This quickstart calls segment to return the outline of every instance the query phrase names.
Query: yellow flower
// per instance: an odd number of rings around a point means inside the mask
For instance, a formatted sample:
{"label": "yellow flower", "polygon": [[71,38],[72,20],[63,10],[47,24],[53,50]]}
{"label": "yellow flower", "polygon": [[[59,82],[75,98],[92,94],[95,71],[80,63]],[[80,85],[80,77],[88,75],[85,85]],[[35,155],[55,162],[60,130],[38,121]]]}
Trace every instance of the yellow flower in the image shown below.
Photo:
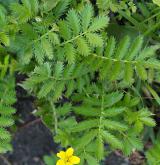
{"label": "yellow flower", "polygon": [[57,158],[58,156],[59,158],[61,159],[57,161],[56,165],[73,165],[81,163],[80,162],[80,158],[76,156],[73,156],[74,151],[73,148],[69,148],[65,151],[67,152],[61,151],[58,153],[57,154]]}

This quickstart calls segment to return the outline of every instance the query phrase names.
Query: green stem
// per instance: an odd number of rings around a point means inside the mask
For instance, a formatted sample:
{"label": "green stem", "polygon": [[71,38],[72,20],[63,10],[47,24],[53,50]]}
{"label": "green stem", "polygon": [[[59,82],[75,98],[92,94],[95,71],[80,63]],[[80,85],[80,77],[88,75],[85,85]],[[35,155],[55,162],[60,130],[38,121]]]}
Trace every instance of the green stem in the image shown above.
{"label": "green stem", "polygon": [[138,61],[134,61],[122,60],[118,59],[110,58],[103,56],[98,56],[97,54],[93,54],[91,55],[97,58],[100,58],[105,60],[109,60],[115,62],[129,63],[135,64],[139,62]]}
{"label": "green stem", "polygon": [[144,61],[139,59],[131,61],[127,60],[116,59],[103,56],[100,56],[96,54],[90,54],[93,56],[97,58],[101,58],[102,59],[111,61],[115,62],[128,63],[132,65],[136,65],[137,64],[142,65],[146,68],[151,68],[155,69],[159,68],[159,62],[157,65],[156,62],[154,66],[150,65],[150,62],[145,60]]}
{"label": "green stem", "polygon": [[141,23],[143,23],[147,22],[160,14],[160,12],[157,13],[146,19]]}
{"label": "green stem", "polygon": [[52,29],[47,32],[38,38],[39,39],[33,40],[33,43],[35,43],[39,41],[43,38],[47,36],[47,35],[55,30],[53,27]]}
{"label": "green stem", "polygon": [[[68,40],[57,45],[58,46],[63,46],[68,43],[72,42],[82,36],[90,32],[88,31],[84,31],[86,32],[81,33],[78,35],[74,37],[69,40]],[[53,28],[47,32],[38,38],[39,39],[33,40],[33,43],[32,41],[30,45],[32,45],[32,44],[37,42],[44,38],[45,37],[50,33],[56,29]]]}
{"label": "green stem", "polygon": [[99,135],[100,135],[102,124],[103,117],[104,105],[104,94],[102,94],[101,108],[101,113],[99,121]]}
{"label": "green stem", "polygon": [[87,31],[85,32],[84,32],[76,36],[71,39],[61,43],[62,44],[57,45],[59,46],[62,46],[73,41],[86,34],[87,33],[89,32]]}
{"label": "green stem", "polygon": [[50,104],[53,112],[54,123],[55,129],[55,133],[57,134],[58,127],[58,123],[56,110],[52,100],[50,100]]}

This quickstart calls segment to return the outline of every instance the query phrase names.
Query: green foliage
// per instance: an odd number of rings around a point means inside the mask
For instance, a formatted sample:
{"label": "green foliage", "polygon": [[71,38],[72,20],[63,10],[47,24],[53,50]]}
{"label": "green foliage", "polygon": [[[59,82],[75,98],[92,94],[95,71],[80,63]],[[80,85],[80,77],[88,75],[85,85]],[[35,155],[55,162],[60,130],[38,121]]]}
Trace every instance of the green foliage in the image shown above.
{"label": "green foliage", "polygon": [[157,139],[153,146],[146,152],[147,161],[149,165],[158,165],[160,162],[160,156],[159,158],[160,150],[160,143],[159,139]]}
{"label": "green foliage", "polygon": [[[86,59],[90,66],[91,65],[92,69],[101,71],[100,72],[100,77],[101,79],[105,79],[108,74],[108,79],[112,81],[117,80],[125,80],[123,81],[127,83],[132,85],[133,81],[134,72],[136,72],[140,79],[145,80],[147,80],[148,76],[147,75],[147,70],[150,69],[158,69],[160,65],[159,60],[156,59],[155,54],[156,50],[160,47],[157,45],[158,46],[153,45],[155,46],[146,47],[142,49],[143,45],[143,39],[141,36],[137,37],[130,45],[130,38],[126,35],[120,42],[116,44],[115,38],[111,37],[109,38],[105,48],[104,50],[104,54],[99,55],[95,54],[93,54],[93,59]],[[94,65],[95,59],[98,64]]]}
{"label": "green foliage", "polygon": [[[63,54],[66,60],[70,64],[75,63],[76,55],[77,53],[83,56],[87,56],[91,53],[91,49],[95,47],[103,47],[103,41],[102,37],[98,33],[99,31],[105,28],[108,23],[108,17],[104,16],[93,18],[93,7],[90,5],[86,5],[80,14],[73,9],[70,10],[67,14],[66,19],[60,20],[57,25],[53,23],[52,24],[42,25],[47,22],[43,21],[43,18],[38,18],[41,19],[34,24],[32,28],[29,24],[22,26],[22,34],[20,38],[15,42],[20,46],[19,44],[23,44],[23,49],[19,50],[22,57],[22,63],[28,64],[34,56],[38,64],[42,64],[46,58],[50,60],[54,60],[56,54]],[[58,4],[55,8],[55,10],[60,10]],[[28,42],[32,44],[24,45],[24,42]],[[43,28],[43,32],[39,31],[39,28]],[[32,18],[33,13],[28,14]],[[24,22],[30,18],[24,18]],[[86,17],[86,11],[88,16]],[[24,17],[27,17],[26,13]],[[30,28],[29,32],[27,28]],[[34,27],[36,25],[36,30]],[[22,10],[19,11],[22,12]],[[51,30],[50,28],[51,25]],[[59,58],[61,57],[56,57]]]}
{"label": "green foliage", "polygon": [[56,158],[53,154],[53,156],[44,156],[44,158],[43,158],[46,165],[52,165],[56,163]]}
{"label": "green foliage", "polygon": [[131,15],[131,14],[136,12],[136,8],[137,9],[135,4],[134,4],[133,0],[127,0],[119,1],[119,2],[115,0],[97,0],[97,5],[100,11],[103,12],[109,12],[109,9],[114,12],[118,12],[118,10],[124,10],[127,15]]}
{"label": "green foliage", "polygon": [[[62,97],[62,92],[66,91],[65,92],[66,96],[70,96],[74,91],[75,90],[82,90],[82,89],[84,85],[81,81],[83,78],[85,79],[88,73],[86,68],[79,64],[75,65],[72,65],[64,67],[64,65],[62,62],[58,61],[55,65],[52,65],[48,63],[46,63],[42,66],[36,67],[32,73],[31,72],[30,78],[29,78],[24,82],[22,86],[26,89],[33,91],[37,93],[39,98],[45,98],[48,96],[49,98],[52,97],[52,99],[56,100]],[[76,81],[79,81],[79,86],[75,86]],[[66,90],[65,91],[65,86],[68,89]]]}
{"label": "green foliage", "polygon": [[[151,94],[159,104],[159,92],[154,89],[155,82],[159,84],[159,70],[160,66],[159,57],[159,34],[160,8],[153,3],[140,1],[136,2],[126,0],[122,1],[108,0],[97,0],[94,6],[89,0],[82,0],[78,1],[70,0],[23,0],[20,2],[12,0],[8,0],[0,4],[0,113],[0,152],[4,153],[11,148],[10,144],[11,136],[8,128],[14,124],[13,116],[15,110],[12,106],[16,100],[15,93],[14,73],[23,73],[28,77],[19,85],[35,96],[37,109],[36,115],[40,116],[45,124],[53,132],[54,140],[63,147],[73,146],[77,154],[81,159],[81,164],[91,164],[99,165],[105,158],[107,152],[114,151],[118,149],[128,156],[135,150],[139,150],[143,151],[143,144],[142,137],[144,129],[156,126],[153,116],[156,111],[154,107],[156,103],[151,106],[147,103],[146,98],[152,103]],[[57,162],[55,156],[49,157],[45,156],[44,160],[47,165],[54,164]],[[147,156],[153,151],[148,151]]]}
{"label": "green foliage", "polygon": [[159,27],[160,11],[159,7],[157,8],[155,7],[157,6],[152,3],[148,3],[147,1],[143,3],[140,3],[142,2],[137,3],[138,10],[141,12],[137,13],[139,12],[134,13],[132,16],[127,15],[126,13],[121,10],[118,11],[120,15],[130,22],[138,32],[142,33],[145,36],[151,36],[155,41],[159,41],[159,37],[157,37]]}
{"label": "green foliage", "polygon": [[0,83],[0,142],[0,153],[4,153],[12,149],[12,147],[10,143],[11,141],[11,136],[7,128],[13,125],[14,123],[13,114],[17,111],[11,106],[15,103],[16,99],[15,92],[15,88],[14,79],[8,78],[4,79],[6,80],[1,80]]}
{"label": "green foliage", "polygon": [[[142,142],[139,135],[142,131],[145,125],[150,126],[155,126],[155,122],[151,118],[152,114],[146,109],[136,110],[136,106],[138,103],[135,98],[129,98],[127,95],[123,100],[124,94],[119,92],[108,93],[103,93],[100,88],[95,89],[100,92],[95,94],[94,85],[87,90],[88,95],[86,97],[84,93],[80,98],[77,96],[73,97],[73,105],[68,104],[55,108],[55,113],[58,119],[61,119],[56,126],[58,130],[54,140],[57,142],[61,142],[61,146],[67,147],[70,143],[75,148],[80,157],[87,161],[89,156],[92,160],[92,156],[95,163],[104,158],[104,146],[106,143],[109,144],[111,150],[120,149],[127,155],[131,154],[134,149],[142,150],[143,148]],[[51,122],[55,125],[57,121],[48,119],[48,113],[54,113],[49,109],[44,113],[45,108],[44,104],[41,110],[41,115],[48,126],[52,127]],[[75,100],[77,102],[82,102],[81,105],[74,105]],[[80,121],[76,120],[77,115],[81,120]],[[88,94],[90,89],[93,93]],[[77,138],[79,139],[77,142]],[[94,146],[96,149],[94,150]]]}
{"label": "green foliage", "polygon": [[[75,54],[79,54],[83,56],[87,56],[91,53],[91,49],[98,46],[102,47],[103,45],[103,41],[100,35],[95,32],[97,32],[104,28],[107,24],[108,22],[108,18],[103,16],[101,17],[99,17],[93,18],[93,9],[91,5],[86,5],[88,6],[85,6],[80,15],[73,10],[69,11],[67,15],[66,21],[64,21],[60,22],[59,29],[60,27],[60,34],[64,41],[60,44],[63,48],[64,45],[67,50],[69,46],[70,54],[65,54],[69,63],[71,63],[73,62],[68,60],[71,58],[72,59],[76,58],[75,55]],[[77,51],[76,49],[77,46]]]}
{"label": "green foliage", "polygon": [[158,4],[156,5],[160,6],[160,1],[158,0],[153,0],[153,3]]}

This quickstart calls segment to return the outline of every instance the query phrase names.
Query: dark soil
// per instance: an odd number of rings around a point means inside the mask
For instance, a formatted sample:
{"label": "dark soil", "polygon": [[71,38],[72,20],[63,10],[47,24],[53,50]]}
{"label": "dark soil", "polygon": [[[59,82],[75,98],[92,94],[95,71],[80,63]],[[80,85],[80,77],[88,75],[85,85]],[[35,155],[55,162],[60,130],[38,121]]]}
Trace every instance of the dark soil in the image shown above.
{"label": "dark soil", "polygon": [[131,164],[128,159],[114,153],[110,154],[106,159],[106,161],[105,165],[131,165]]}
{"label": "dark soil", "polygon": [[40,122],[39,121],[41,120],[37,120],[37,122],[32,124],[30,124],[22,128],[16,133],[14,138],[13,141],[13,146],[14,150],[13,153],[7,155],[8,160],[14,165],[43,165],[42,158],[45,154],[49,154],[51,151],[55,149],[55,146],[53,142],[52,137],[48,129]]}

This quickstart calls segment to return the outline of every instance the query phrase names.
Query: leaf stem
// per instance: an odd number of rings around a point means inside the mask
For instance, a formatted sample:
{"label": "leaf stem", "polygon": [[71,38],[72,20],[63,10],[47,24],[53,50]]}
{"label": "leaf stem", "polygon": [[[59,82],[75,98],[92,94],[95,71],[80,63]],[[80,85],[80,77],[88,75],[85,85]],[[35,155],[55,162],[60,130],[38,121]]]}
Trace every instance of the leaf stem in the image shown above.
{"label": "leaf stem", "polygon": [[56,110],[52,100],[50,100],[50,104],[53,112],[54,123],[55,121],[54,125],[55,129],[55,133],[57,134],[58,127],[58,123]]}
{"label": "leaf stem", "polygon": [[155,14],[146,19],[141,23],[143,23],[147,22],[160,14],[160,12],[159,12]]}
{"label": "leaf stem", "polygon": [[89,32],[87,30],[86,32],[80,33],[80,34],[76,36],[71,39],[61,43],[62,44],[57,45],[59,46],[62,46],[73,41],[86,34],[87,33]]}
{"label": "leaf stem", "polygon": [[102,124],[103,117],[104,105],[104,92],[102,95],[101,108],[101,112],[99,122],[99,135],[100,135]]}

